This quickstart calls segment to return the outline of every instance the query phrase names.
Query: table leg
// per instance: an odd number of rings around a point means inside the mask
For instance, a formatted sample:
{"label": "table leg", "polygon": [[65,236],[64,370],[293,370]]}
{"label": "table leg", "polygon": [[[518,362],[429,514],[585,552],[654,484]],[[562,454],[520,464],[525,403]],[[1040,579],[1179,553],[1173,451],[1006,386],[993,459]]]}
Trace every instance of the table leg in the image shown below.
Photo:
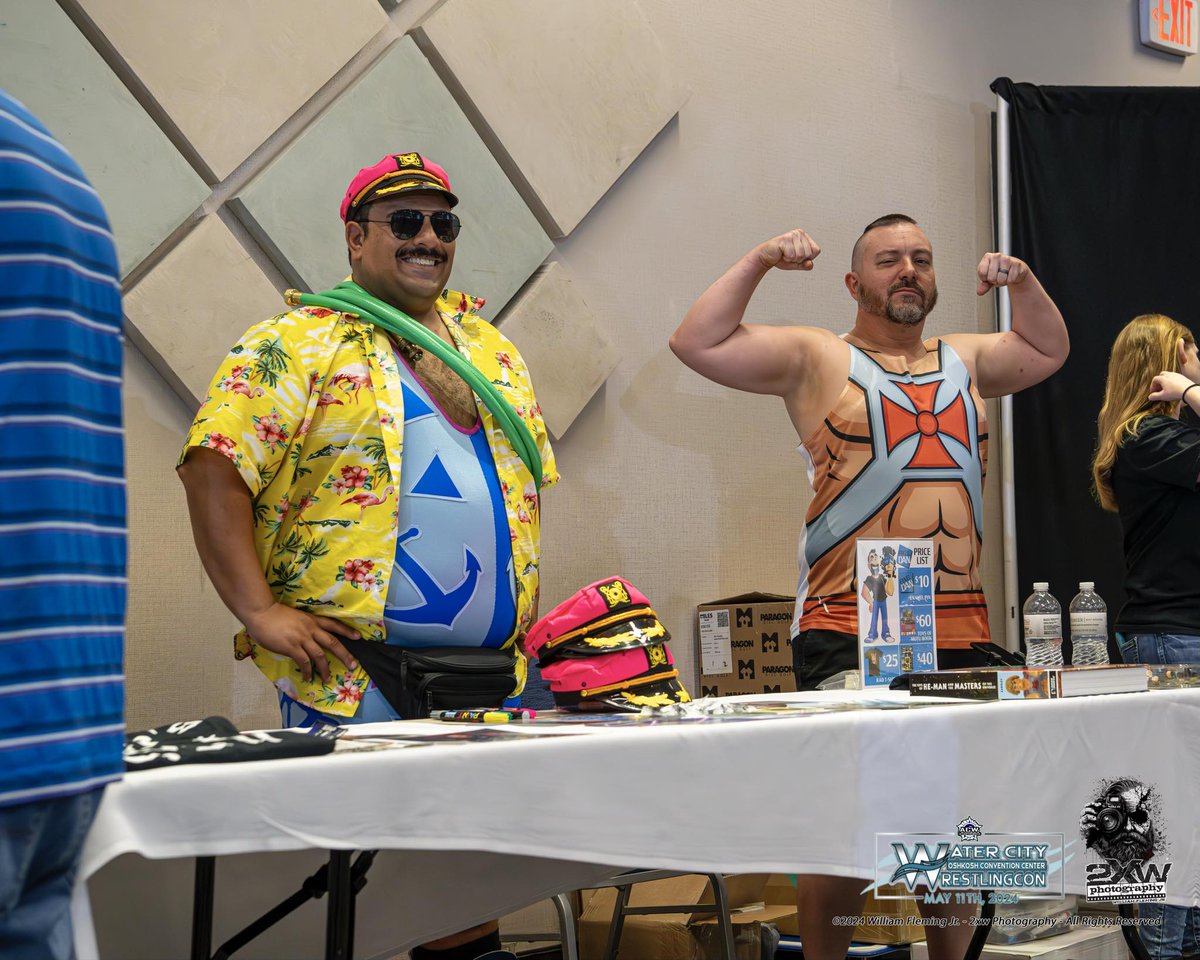
{"label": "table leg", "polygon": [[209,960],[211,953],[214,906],[215,857],[197,857],[195,861],[191,960]]}
{"label": "table leg", "polygon": [[351,927],[351,913],[353,909],[353,895],[351,879],[351,859],[353,851],[330,850],[328,878],[328,894],[325,960],[351,960],[349,943]]}
{"label": "table leg", "polygon": [[727,892],[722,874],[710,874],[709,879],[713,889],[716,914],[722,937],[723,953],[724,960],[736,960],[735,946]]}
{"label": "table leg", "polygon": [[617,887],[617,893],[613,916],[610,925],[609,936],[604,957],[608,960],[616,960],[619,950],[619,945],[622,933],[625,916],[625,910],[630,896],[631,886],[627,884]]}
{"label": "table leg", "polygon": [[963,960],[978,960],[982,956],[995,914],[994,891],[986,890],[980,890],[982,903],[978,922]]}
{"label": "table leg", "polygon": [[1132,957],[1136,960],[1149,960],[1149,953],[1140,936],[1139,927],[1134,923],[1135,911],[1132,904],[1118,904],[1119,917],[1128,922],[1121,925],[1121,930],[1127,946]]}

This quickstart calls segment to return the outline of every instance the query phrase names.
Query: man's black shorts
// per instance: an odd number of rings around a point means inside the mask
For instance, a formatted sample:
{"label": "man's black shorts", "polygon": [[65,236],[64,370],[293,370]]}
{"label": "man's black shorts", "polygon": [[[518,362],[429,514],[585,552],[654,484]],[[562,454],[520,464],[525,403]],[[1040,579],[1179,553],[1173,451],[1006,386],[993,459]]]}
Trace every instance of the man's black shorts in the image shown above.
{"label": "man's black shorts", "polygon": [[[813,690],[824,680],[842,671],[859,669],[857,637],[852,634],[821,629],[812,629],[798,633],[792,644],[793,664],[798,690]],[[985,657],[972,649],[938,648],[938,669],[954,669],[985,665]]]}

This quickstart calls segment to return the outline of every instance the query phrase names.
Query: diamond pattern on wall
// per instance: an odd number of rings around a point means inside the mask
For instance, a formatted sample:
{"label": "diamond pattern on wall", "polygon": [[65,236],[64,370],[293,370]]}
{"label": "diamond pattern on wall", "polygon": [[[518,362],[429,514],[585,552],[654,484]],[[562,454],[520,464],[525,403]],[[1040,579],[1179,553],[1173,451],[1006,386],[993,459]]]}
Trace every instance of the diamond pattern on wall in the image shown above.
{"label": "diamond pattern on wall", "polygon": [[122,273],[127,273],[208,197],[209,189],[53,0],[21,0],[4,4],[0,24],[0,85],[25,104],[73,154],[103,201],[116,238]]}
{"label": "diamond pattern on wall", "polygon": [[238,197],[239,212],[308,287],[323,290],[349,275],[343,227],[337,209],[354,173],[390,153],[418,151],[444,166],[460,202],[455,212],[463,219],[450,286],[488,300],[486,314],[494,317],[550,252],[552,245],[548,237],[410,37],[398,42],[253,182]]}
{"label": "diamond pattern on wall", "polygon": [[447,0],[419,29],[417,36],[439,72],[465,99],[464,106],[478,119],[485,137],[506,159],[506,166],[523,188],[552,237],[567,236],[686,101],[688,91],[634,0],[605,0],[601,3],[554,0]]}
{"label": "diamond pattern on wall", "polygon": [[591,312],[573,284],[568,271],[561,263],[553,261],[544,266],[509,306],[500,321],[499,328],[516,346],[528,365],[545,422],[555,437],[561,437],[617,365],[619,354],[606,329]]}
{"label": "diamond pattern on wall", "polygon": [[173,2],[131,2],[127,0],[79,0],[81,5],[220,180],[225,177],[288,118],[389,21],[376,0],[261,0],[232,4]]}
{"label": "diamond pattern on wall", "polygon": [[288,310],[275,286],[248,255],[234,235],[217,216],[209,216],[192,231],[125,296],[124,307],[135,340],[139,340],[151,362],[190,406],[198,406],[226,353],[250,326]]}

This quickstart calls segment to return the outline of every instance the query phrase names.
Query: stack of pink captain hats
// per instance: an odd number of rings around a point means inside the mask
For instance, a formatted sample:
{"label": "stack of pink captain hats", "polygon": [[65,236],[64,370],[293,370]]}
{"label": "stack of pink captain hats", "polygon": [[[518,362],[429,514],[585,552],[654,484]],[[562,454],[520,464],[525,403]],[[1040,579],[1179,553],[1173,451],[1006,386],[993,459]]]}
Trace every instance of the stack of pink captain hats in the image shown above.
{"label": "stack of pink captain hats", "polygon": [[691,700],[679,680],[667,642],[671,637],[644,595],[622,577],[611,577],[582,588],[535,623],[525,638],[528,648],[537,657],[541,674],[547,681],[557,704],[566,709],[637,712],[646,706],[662,706]]}

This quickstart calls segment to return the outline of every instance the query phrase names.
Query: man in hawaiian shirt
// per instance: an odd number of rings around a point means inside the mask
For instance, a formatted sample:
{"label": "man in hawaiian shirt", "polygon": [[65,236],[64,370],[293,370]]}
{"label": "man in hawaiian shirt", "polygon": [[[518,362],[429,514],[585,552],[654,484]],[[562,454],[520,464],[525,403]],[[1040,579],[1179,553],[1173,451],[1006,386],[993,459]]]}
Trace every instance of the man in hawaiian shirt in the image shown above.
{"label": "man in hawaiian shirt", "polygon": [[[537,617],[540,499],[534,480],[493,416],[461,378],[432,353],[416,351],[361,318],[303,306],[250,328],[224,360],[188,434],[179,466],[200,558],[222,599],[244,626],[235,641],[235,656],[250,657],[279,690],[283,724],[388,720],[397,714],[341,641],[355,637],[407,646],[511,646]],[[542,459],[544,486],[557,481],[554,459],[526,366],[513,344],[477,314],[484,301],[447,289],[460,227],[447,173],[420,153],[394,154],[355,175],[340,206],[353,280],[368,292],[404,312],[472,361],[508,400],[535,439]],[[495,922],[415,950],[412,956],[471,960],[499,946]]]}

